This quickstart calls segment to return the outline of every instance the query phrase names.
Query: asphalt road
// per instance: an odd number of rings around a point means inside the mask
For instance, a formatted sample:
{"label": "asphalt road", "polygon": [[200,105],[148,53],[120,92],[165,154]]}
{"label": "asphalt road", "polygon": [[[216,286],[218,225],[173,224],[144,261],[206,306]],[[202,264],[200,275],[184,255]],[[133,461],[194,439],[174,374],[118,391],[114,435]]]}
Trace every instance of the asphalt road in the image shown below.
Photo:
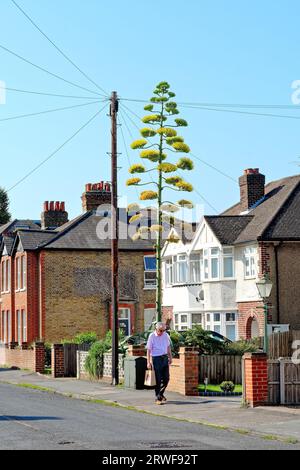
{"label": "asphalt road", "polygon": [[64,397],[54,394],[2,384],[0,384],[0,449],[5,450],[52,450],[56,449],[97,450],[190,450],[235,449],[268,449],[272,450],[285,449],[299,449],[299,446],[275,441],[269,441],[261,438],[189,423],[148,415],[127,410]]}

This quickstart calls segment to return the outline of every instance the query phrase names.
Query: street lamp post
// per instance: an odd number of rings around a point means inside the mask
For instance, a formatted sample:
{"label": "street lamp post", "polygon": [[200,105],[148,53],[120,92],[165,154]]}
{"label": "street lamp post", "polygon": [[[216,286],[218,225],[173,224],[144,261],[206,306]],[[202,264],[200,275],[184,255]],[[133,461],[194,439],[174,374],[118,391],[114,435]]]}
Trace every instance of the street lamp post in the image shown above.
{"label": "street lamp post", "polygon": [[257,281],[256,284],[260,297],[263,299],[264,307],[264,352],[268,354],[268,305],[267,303],[271,293],[273,285],[272,282],[267,274],[265,274],[262,278]]}

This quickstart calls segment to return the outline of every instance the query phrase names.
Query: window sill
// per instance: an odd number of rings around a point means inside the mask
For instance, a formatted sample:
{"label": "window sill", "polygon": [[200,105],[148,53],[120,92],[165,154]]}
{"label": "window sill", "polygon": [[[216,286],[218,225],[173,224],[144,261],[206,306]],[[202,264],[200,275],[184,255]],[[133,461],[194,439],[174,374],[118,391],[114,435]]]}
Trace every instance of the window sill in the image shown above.
{"label": "window sill", "polygon": [[144,288],[142,289],[147,290],[155,290],[156,288],[156,286],[144,286]]}

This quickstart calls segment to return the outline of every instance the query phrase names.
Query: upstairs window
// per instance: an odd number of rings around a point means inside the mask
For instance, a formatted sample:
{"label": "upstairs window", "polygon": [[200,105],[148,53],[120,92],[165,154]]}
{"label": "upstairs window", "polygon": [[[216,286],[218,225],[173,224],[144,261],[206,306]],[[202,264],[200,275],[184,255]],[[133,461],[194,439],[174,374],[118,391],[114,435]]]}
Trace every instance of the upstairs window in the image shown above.
{"label": "upstairs window", "polygon": [[179,284],[183,284],[187,282],[187,259],[186,255],[179,255],[174,257],[174,283]]}
{"label": "upstairs window", "polygon": [[200,254],[191,254],[190,257],[190,261],[189,265],[190,269],[190,282],[193,283],[197,283],[201,282],[201,263]]}
{"label": "upstairs window", "polygon": [[154,256],[145,256],[144,259],[144,287],[147,289],[152,289],[156,288],[156,257]]}
{"label": "upstairs window", "polygon": [[223,277],[226,278],[233,278],[234,276],[234,267],[233,249],[231,248],[224,248],[223,251]]}
{"label": "upstairs window", "polygon": [[169,259],[165,261],[165,282],[166,286],[171,286],[173,283],[173,264],[172,259]]}
{"label": "upstairs window", "polygon": [[10,292],[11,278],[11,264],[9,259],[5,260],[1,263],[1,291],[2,293],[6,293]]}
{"label": "upstairs window", "polygon": [[256,258],[257,252],[256,248],[252,247],[249,247],[245,249],[244,256],[244,268],[245,278],[247,279],[256,278],[257,274]]}

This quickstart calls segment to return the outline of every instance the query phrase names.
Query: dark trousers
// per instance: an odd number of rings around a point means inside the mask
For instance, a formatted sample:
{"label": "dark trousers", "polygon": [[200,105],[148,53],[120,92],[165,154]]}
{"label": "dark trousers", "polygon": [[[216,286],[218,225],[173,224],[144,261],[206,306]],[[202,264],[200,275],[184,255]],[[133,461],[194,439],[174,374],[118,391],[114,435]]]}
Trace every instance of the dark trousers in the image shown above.
{"label": "dark trousers", "polygon": [[162,356],[152,357],[156,380],[155,394],[157,399],[160,400],[164,394],[170,379],[169,372],[169,362],[168,357],[169,356],[166,355]]}

